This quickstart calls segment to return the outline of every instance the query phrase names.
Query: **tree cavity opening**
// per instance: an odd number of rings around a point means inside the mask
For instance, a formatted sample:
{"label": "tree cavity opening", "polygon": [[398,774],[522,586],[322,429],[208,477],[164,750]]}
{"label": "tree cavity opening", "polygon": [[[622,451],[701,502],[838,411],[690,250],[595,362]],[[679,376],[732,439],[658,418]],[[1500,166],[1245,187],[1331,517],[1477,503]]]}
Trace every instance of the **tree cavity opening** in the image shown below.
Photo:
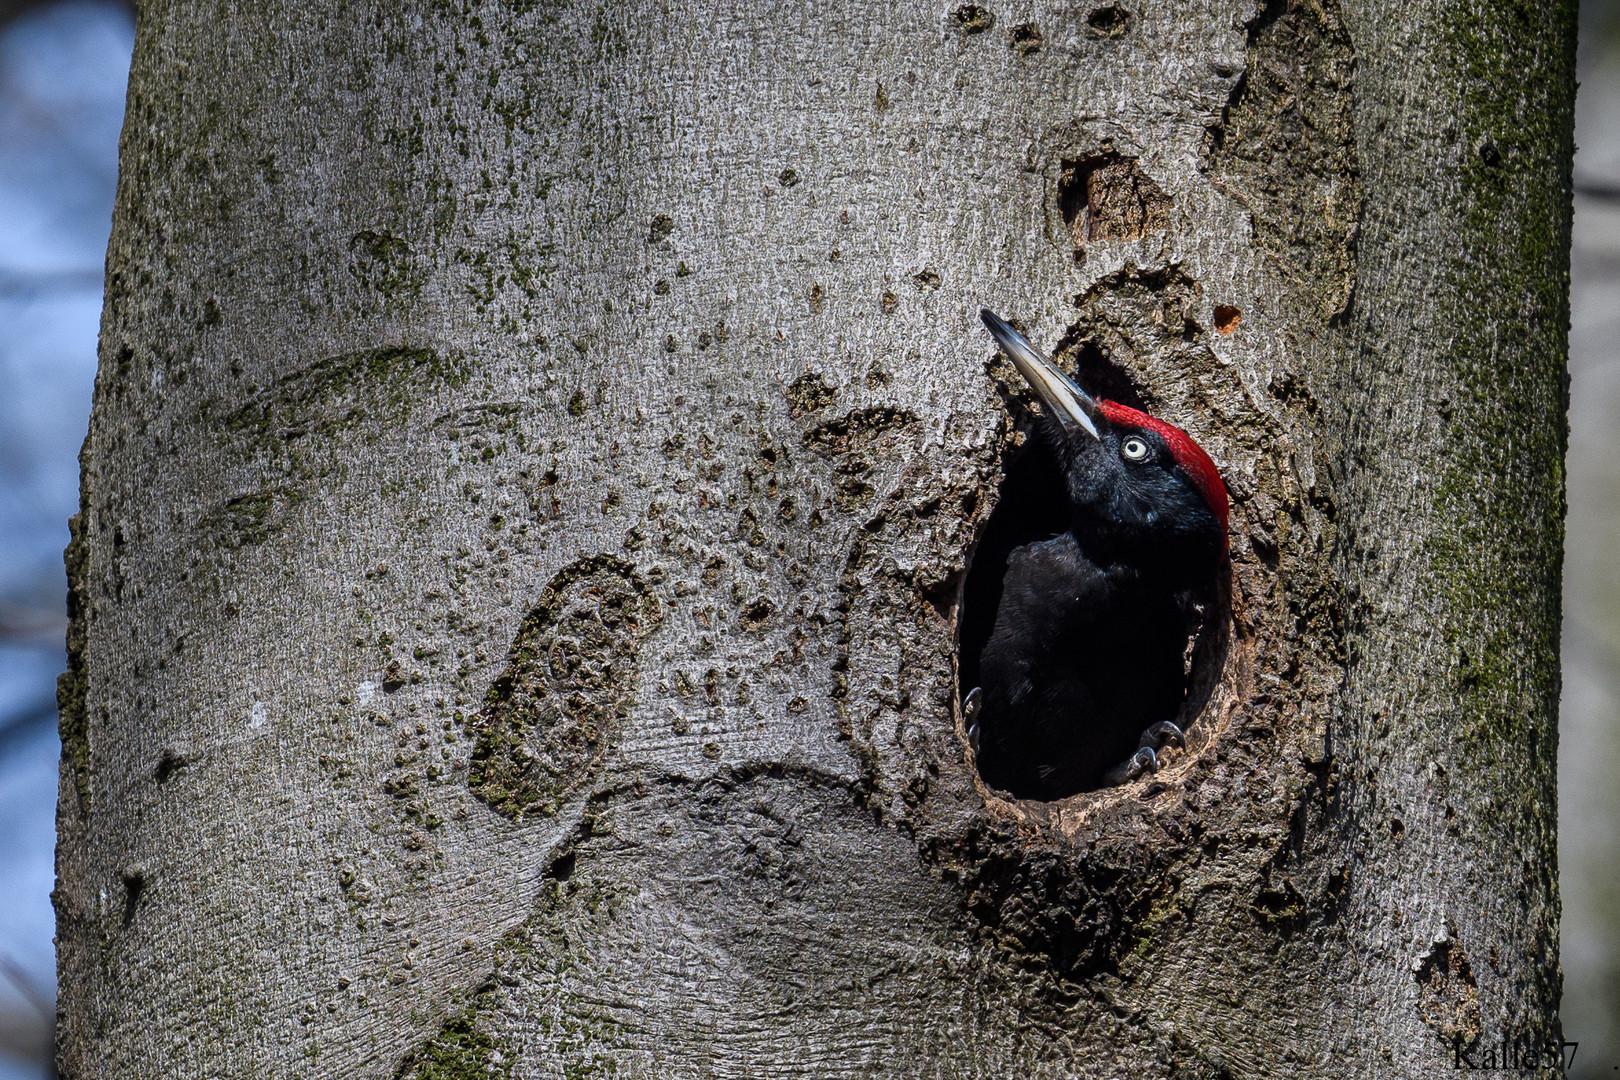
{"label": "tree cavity opening", "polygon": [[[958,621],[958,692],[966,730],[978,724],[974,762],[986,786],[1018,799],[1050,801],[1121,784],[1119,770],[1138,750],[1148,723],[1111,724],[1083,714],[1074,716],[1072,734],[1077,746],[1089,745],[1103,767],[1056,787],[1039,778],[1045,763],[1029,749],[998,739],[992,714],[967,715],[969,695],[981,685],[981,660],[996,628],[1010,556],[1023,546],[1049,541],[1072,527],[1069,496],[1059,459],[1030,411],[1017,419],[1025,437],[1003,453],[1003,474],[994,505],[971,554],[962,584]],[[1185,733],[1185,743],[1159,749],[1161,772],[1201,744],[1207,734],[1194,727],[1220,682],[1230,641],[1230,567],[1224,558],[1206,585],[1177,595],[1166,615],[1183,644],[1179,674],[1158,690],[1151,722],[1171,721]],[[1078,370],[1078,381],[1096,396],[1150,412],[1130,375],[1105,356],[1094,342],[1069,339],[1058,350],[1060,364]]]}

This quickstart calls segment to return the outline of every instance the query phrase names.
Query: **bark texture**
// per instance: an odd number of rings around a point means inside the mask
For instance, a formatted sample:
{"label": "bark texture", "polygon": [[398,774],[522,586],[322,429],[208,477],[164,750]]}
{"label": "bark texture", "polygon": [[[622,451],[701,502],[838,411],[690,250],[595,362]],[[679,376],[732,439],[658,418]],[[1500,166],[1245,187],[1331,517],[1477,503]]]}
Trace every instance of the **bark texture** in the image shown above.
{"label": "bark texture", "polygon": [[[60,1058],[64,1076],[680,1077],[684,1076],[1215,1077],[1428,1076],[1501,1037],[1557,1037],[1554,774],[1573,20],[1565,5],[1205,1],[948,7],[436,2],[263,8],[172,0],[142,7],[108,274],[101,367],[72,547],[71,666],[61,685]],[[1189,747],[1155,777],[1052,804],[1007,801],[978,782],[955,703],[962,581],[1006,470],[1031,435],[1028,398],[976,324],[981,303],[1015,316],[1094,385],[1188,428],[1219,462],[1234,500],[1231,561],[1196,648]]]}

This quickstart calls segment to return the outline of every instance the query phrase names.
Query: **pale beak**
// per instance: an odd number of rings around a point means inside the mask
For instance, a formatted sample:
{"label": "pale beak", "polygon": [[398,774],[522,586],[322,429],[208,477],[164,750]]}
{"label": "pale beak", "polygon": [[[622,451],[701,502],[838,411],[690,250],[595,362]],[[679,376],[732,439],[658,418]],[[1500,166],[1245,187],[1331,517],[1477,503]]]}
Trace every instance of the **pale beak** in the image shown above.
{"label": "pale beak", "polygon": [[1097,402],[1035,348],[1023,335],[987,309],[981,309],[981,319],[1022,376],[1066,432],[1072,433],[1079,428],[1100,441],[1099,425],[1105,421]]}

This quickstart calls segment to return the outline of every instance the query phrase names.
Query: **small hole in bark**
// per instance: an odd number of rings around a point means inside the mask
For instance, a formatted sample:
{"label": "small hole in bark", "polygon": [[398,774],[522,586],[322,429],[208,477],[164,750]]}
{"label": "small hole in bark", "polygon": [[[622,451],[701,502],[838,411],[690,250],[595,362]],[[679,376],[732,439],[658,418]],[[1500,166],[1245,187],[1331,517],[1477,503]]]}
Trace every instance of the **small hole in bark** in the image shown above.
{"label": "small hole in bark", "polygon": [[1228,335],[1235,331],[1242,318],[1240,309],[1227,305],[1219,305],[1214,308],[1213,316],[1215,328],[1219,334]]}
{"label": "small hole in bark", "polygon": [[163,784],[187,764],[187,759],[180,751],[173,747],[165,747],[162,751],[153,771],[154,779],[159,785]]}
{"label": "small hole in bark", "polygon": [[556,858],[546,870],[546,876],[557,881],[566,881],[571,877],[576,865],[577,857],[574,852],[569,852]]}
{"label": "small hole in bark", "polygon": [[1009,32],[1009,43],[1012,49],[1022,55],[1029,55],[1039,51],[1043,43],[1041,34],[1038,27],[1034,22],[1015,25]]}
{"label": "small hole in bark", "polygon": [[1093,10],[1088,14],[1086,21],[1088,32],[1097,37],[1116,38],[1124,36],[1130,30],[1131,18],[1130,13],[1118,5],[1107,5]]}
{"label": "small hole in bark", "polygon": [[[1062,689],[1051,683],[1028,687],[1018,708],[984,708],[999,677],[1005,697],[1009,656],[1023,657],[1022,646],[1008,650],[1025,607],[1007,592],[1010,562],[1038,555],[1033,546],[1061,540],[1073,524],[1069,491],[1057,456],[1032,416],[1024,414],[1025,442],[1007,451],[998,498],[969,561],[962,587],[958,643],[959,695],[964,704],[975,687],[981,689],[977,767],[986,785],[1020,799],[1054,800],[1120,783],[1121,775],[1108,775],[1131,759],[1148,727],[1171,720],[1188,733],[1220,684],[1230,640],[1230,581],[1225,560],[1198,585],[1173,595],[1157,595],[1145,617],[1130,604],[1113,620],[1077,632],[1064,630],[1043,614],[1026,620],[1035,647],[1083,648],[1089,656],[1116,653],[1086,666],[1093,677],[1100,670],[1125,672],[1120,683],[1085,676],[1075,666],[1075,682]],[[1109,360],[1095,343],[1084,341],[1060,346],[1059,357],[1075,359],[1080,383],[1097,396],[1139,409],[1144,405],[1128,374]],[[1064,695],[1059,731],[1036,733],[1023,730],[1043,694]],[[1160,749],[1160,765],[1169,765],[1187,749],[1171,744]],[[1144,773],[1143,797],[1165,790],[1163,784]],[[1038,607],[1043,591],[1025,586],[1023,603]]]}
{"label": "small hole in bark", "polygon": [[146,873],[143,867],[137,864],[124,868],[121,877],[125,892],[125,899],[123,917],[123,923],[127,928],[133,921],[136,909],[145,886]]}
{"label": "small hole in bark", "polygon": [[978,5],[969,4],[960,6],[954,10],[951,17],[958,28],[968,35],[975,35],[991,29],[994,24],[994,16],[991,11]]}

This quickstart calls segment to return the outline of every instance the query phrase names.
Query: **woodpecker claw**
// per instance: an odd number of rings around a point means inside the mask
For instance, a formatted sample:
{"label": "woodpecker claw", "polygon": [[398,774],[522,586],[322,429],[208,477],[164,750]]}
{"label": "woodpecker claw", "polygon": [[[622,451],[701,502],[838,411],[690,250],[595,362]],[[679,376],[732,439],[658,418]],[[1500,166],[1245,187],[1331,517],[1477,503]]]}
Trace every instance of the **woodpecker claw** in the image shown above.
{"label": "woodpecker claw", "polygon": [[1152,725],[1142,733],[1138,750],[1127,761],[1109,771],[1105,778],[1106,783],[1117,786],[1138,779],[1146,774],[1157,772],[1161,766],[1157,751],[1169,745],[1185,747],[1185,734],[1177,724],[1169,721],[1162,721]]}
{"label": "woodpecker claw", "polygon": [[1156,772],[1159,767],[1157,754],[1151,746],[1143,746],[1134,753],[1130,759],[1111,770],[1104,777],[1105,783],[1115,786],[1133,781],[1148,773]]}
{"label": "woodpecker claw", "polygon": [[1161,721],[1151,726],[1143,732],[1139,746],[1146,748],[1161,749],[1168,745],[1173,745],[1179,748],[1185,746],[1185,734],[1179,726],[1170,721]]}

